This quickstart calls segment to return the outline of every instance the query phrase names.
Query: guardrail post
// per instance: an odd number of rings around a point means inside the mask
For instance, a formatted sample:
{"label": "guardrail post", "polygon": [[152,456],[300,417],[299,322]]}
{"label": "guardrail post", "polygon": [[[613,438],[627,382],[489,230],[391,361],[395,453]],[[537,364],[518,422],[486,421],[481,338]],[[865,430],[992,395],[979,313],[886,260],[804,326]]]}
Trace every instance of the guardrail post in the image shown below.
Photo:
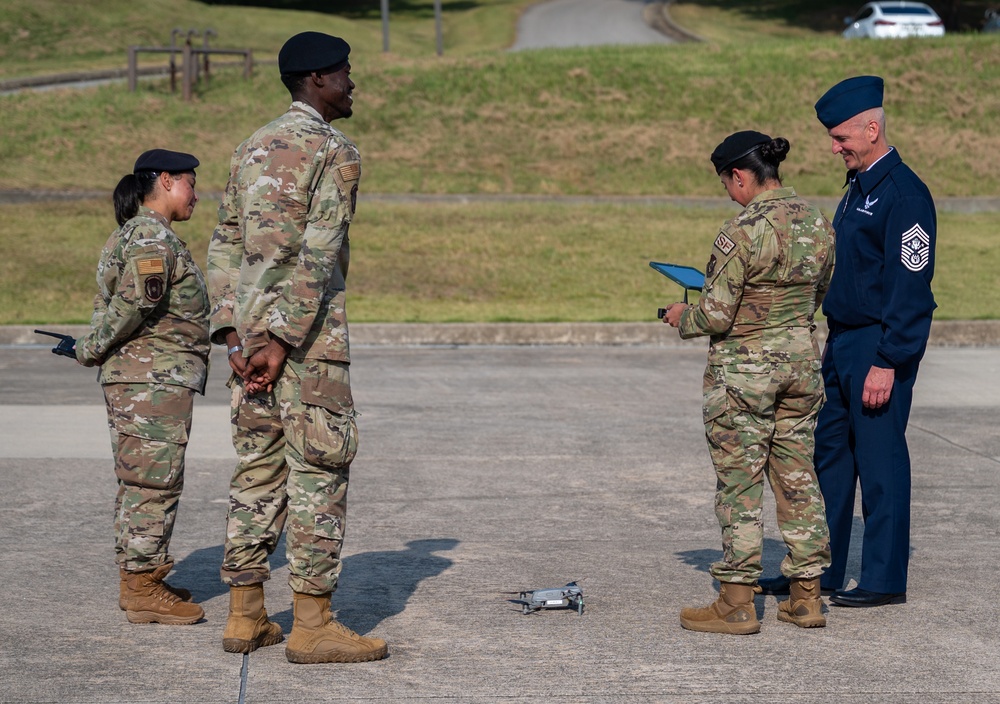
{"label": "guardrail post", "polygon": [[135,92],[137,89],[137,76],[138,72],[137,61],[137,46],[128,46],[128,88],[130,92]]}
{"label": "guardrail post", "polygon": [[[198,81],[199,75],[199,66],[196,60],[190,72],[192,84]],[[187,33],[186,45],[190,48],[192,45],[192,37],[197,37],[201,35],[196,29],[192,28]]]}
{"label": "guardrail post", "polygon": [[188,101],[192,100],[192,87],[195,72],[194,57],[190,41],[183,46],[182,73],[182,94],[183,100]]}
{"label": "guardrail post", "polygon": [[217,34],[212,28],[206,28],[203,33],[203,48],[204,52],[203,57],[203,69],[206,81],[210,79],[210,62],[209,55],[210,57],[209,36],[217,36]]}
{"label": "guardrail post", "polygon": [[174,28],[171,32],[171,42],[170,46],[171,50],[169,56],[170,89],[171,93],[175,93],[177,89],[176,80],[176,72],[175,51],[177,47],[176,41],[176,37],[184,33],[180,28]]}
{"label": "guardrail post", "polygon": [[388,54],[389,50],[389,4],[388,0],[381,0],[380,5],[382,23],[383,45],[383,52]]}
{"label": "guardrail post", "polygon": [[436,52],[438,56],[443,55],[442,15],[441,0],[434,0],[435,29],[436,37]]}

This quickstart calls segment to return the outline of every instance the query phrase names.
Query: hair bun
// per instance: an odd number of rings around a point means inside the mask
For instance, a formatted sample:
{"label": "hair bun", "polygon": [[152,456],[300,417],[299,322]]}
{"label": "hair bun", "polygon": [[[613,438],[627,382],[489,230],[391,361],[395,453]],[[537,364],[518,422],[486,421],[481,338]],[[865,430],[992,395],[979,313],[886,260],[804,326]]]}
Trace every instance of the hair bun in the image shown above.
{"label": "hair bun", "polygon": [[774,164],[778,164],[784,161],[790,149],[790,144],[787,139],[781,137],[777,137],[772,139],[761,147],[761,155],[764,160]]}

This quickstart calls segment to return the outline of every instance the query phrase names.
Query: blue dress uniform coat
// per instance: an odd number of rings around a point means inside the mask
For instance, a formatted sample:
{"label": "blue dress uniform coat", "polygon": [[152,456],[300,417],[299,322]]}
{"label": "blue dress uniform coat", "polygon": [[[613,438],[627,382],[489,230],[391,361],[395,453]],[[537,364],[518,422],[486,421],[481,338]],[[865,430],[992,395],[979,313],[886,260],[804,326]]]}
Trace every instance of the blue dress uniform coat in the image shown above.
{"label": "blue dress uniform coat", "polygon": [[[856,485],[860,479],[865,526],[859,587],[870,592],[905,593],[909,555],[910,465],[905,434],[918,365],[926,346],[935,304],[930,285],[933,274],[937,216],[930,192],[893,148],[864,172],[848,174],[848,190],[834,217],[837,265],[823,307],[830,331],[822,366],[828,401],[818,416],[815,464],[826,507],[831,536],[832,566],[822,577],[823,588],[840,589],[844,581],[852,527]],[[863,385],[872,366],[895,370],[889,401],[878,409],[865,409],[862,403]]]}

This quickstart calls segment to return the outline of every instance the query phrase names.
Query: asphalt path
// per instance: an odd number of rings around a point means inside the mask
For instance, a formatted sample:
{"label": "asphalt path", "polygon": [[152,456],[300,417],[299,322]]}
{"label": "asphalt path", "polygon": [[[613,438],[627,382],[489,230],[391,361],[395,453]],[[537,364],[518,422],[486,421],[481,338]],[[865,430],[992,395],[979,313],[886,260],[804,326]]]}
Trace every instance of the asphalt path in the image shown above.
{"label": "asphalt path", "polygon": [[529,7],[522,15],[517,25],[517,38],[511,50],[517,50],[618,44],[623,45],[674,43],[672,39],[649,26],[644,18],[644,9],[647,3],[643,0],[550,0]]}
{"label": "asphalt path", "polygon": [[[763,631],[752,637],[689,633],[678,625],[678,610],[715,598],[707,566],[721,554],[712,498],[715,482],[703,434],[699,397],[705,345],[671,343],[675,332],[663,328],[665,346],[355,346],[352,378],[360,416],[361,448],[353,467],[343,583],[332,605],[347,626],[387,639],[391,656],[383,662],[355,665],[290,665],[279,645],[250,655],[245,702],[419,701],[630,702],[956,703],[994,701],[1000,686],[995,556],[1000,533],[995,508],[1000,486],[1000,438],[994,426],[1000,401],[1000,348],[930,348],[918,379],[909,433],[914,468],[912,554],[908,603],[871,610],[828,607],[828,628],[804,630],[777,621],[774,597],[756,598]],[[229,598],[219,578],[228,479],[235,460],[230,444],[224,357],[214,355],[207,396],[198,399],[174,543],[174,583],[190,588],[208,616],[190,628],[129,624],[117,606],[117,572],[112,560],[111,515],[115,487],[101,393],[91,371],[36,346],[0,346],[0,477],[0,678],[3,702],[237,702],[242,660],[220,647]],[[586,609],[522,615],[509,592],[560,585],[582,579]],[[288,568],[280,546],[266,590],[268,611],[287,633],[291,625]],[[765,568],[773,573],[783,553],[767,490]],[[857,578],[860,558],[853,552],[848,577]],[[854,545],[864,529],[857,509]]]}

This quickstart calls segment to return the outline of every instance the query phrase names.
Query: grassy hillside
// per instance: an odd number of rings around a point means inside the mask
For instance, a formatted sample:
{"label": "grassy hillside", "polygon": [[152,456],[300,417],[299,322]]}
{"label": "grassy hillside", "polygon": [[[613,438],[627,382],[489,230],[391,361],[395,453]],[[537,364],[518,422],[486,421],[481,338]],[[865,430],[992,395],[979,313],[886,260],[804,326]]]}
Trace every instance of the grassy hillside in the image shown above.
{"label": "grassy hillside", "polygon": [[[383,55],[376,0],[336,3],[348,16],[177,0],[169,4],[137,0],[103,0],[99,6],[43,0],[5,0],[14,9],[0,18],[0,36],[18,36],[19,26],[33,39],[1,44],[3,71],[15,70],[20,62],[49,60],[27,49],[52,41],[51,57],[96,59],[100,47],[155,39],[166,27],[217,24],[230,36],[270,57],[290,33],[308,27],[344,34],[354,45],[355,118],[338,125],[360,145],[365,163],[363,189],[369,192],[627,194],[722,194],[706,160],[713,147],[733,130],[752,128],[789,138],[793,147],[783,173],[803,194],[830,195],[839,192],[841,162],[830,154],[826,132],[815,119],[812,105],[828,86],[849,75],[872,72],[885,76],[890,139],[939,197],[1000,194],[1000,160],[982,157],[1000,152],[1000,35],[951,35],[939,40],[845,41],[829,31],[783,38],[789,27],[809,26],[811,4],[790,0],[762,3],[701,1],[677,6],[696,8],[717,25],[752,29],[759,40],[745,43],[734,28],[729,41],[694,45],[595,48],[508,53],[497,50],[511,39],[516,13],[529,0],[487,0],[444,3],[449,50],[444,57],[433,56],[432,0],[414,0],[392,14],[394,52]],[[272,65],[264,64],[247,84],[235,70],[220,70],[188,104],[169,92],[165,80],[143,81],[138,92],[129,94],[122,85],[0,96],[6,127],[0,135],[0,188],[110,190],[138,153],[154,144],[194,152],[203,163],[199,180],[205,190],[222,190],[232,149],[251,131],[283,110],[289,99]],[[260,4],[314,7],[321,3],[259,0]],[[87,165],[86,179],[68,165]],[[190,13],[202,22],[183,21]]]}
{"label": "grassy hillside", "polygon": [[[339,2],[343,15],[283,9],[287,5],[321,7],[324,3],[271,0],[249,8],[216,3],[104,0],[99,4],[3,0],[6,12],[0,14],[0,70],[11,73],[113,62],[133,36],[152,43],[172,26],[225,26],[216,45],[252,46],[259,57],[273,56],[286,36],[305,27],[344,34],[354,46],[355,118],[337,124],[359,144],[365,164],[359,217],[352,232],[356,255],[352,264],[351,315],[356,320],[641,320],[677,293],[645,265],[650,258],[703,266],[710,240],[732,210],[722,199],[719,210],[531,203],[459,206],[434,204],[392,205],[363,199],[365,193],[496,193],[725,196],[707,158],[714,146],[731,131],[752,128],[789,138],[793,150],[782,168],[786,183],[807,195],[837,195],[844,171],[811,107],[826,88],[850,74],[878,73],[886,77],[889,138],[939,197],[1000,195],[1000,145],[1000,35],[952,35],[940,40],[846,42],[831,30],[801,31],[810,3],[775,0],[749,12],[750,3],[691,2],[715,25],[734,27],[722,39],[699,45],[594,48],[506,53],[517,11],[527,0],[446,1],[446,56],[434,57],[431,0],[412,0],[393,14],[393,52],[383,55],[376,0]],[[221,70],[186,104],[162,80],[144,81],[134,95],[119,85],[0,96],[0,188],[109,192],[140,151],[157,145],[192,152],[200,158],[199,189],[203,194],[222,190],[232,149],[254,129],[285,109],[288,99],[272,65],[260,65],[249,83],[234,70]],[[113,223],[108,201],[0,206],[0,322],[82,322],[88,315],[96,256]],[[994,298],[974,294],[1000,285],[995,215],[942,215],[936,285],[942,318],[1000,317]],[[177,228],[201,259],[214,222],[215,203],[205,197],[193,220]],[[52,50],[36,54],[22,33],[51,42]]]}
{"label": "grassy hillside", "polygon": [[[382,51],[382,31],[378,0],[292,1],[198,2],[194,0],[101,0],[97,2],[68,2],[64,0],[0,0],[0,79],[79,70],[126,67],[128,46],[169,46],[173,29],[205,31],[209,27],[218,34],[210,40],[213,47],[252,49],[257,60],[273,61],[283,41],[298,31],[317,30],[348,37],[356,56],[368,61]],[[513,42],[516,16],[531,0],[442,0],[445,47],[449,56],[504,48]],[[432,0],[409,0],[390,4],[390,52],[395,57],[426,57],[436,54]],[[143,62],[164,64],[166,59],[146,56]],[[201,46],[202,38],[195,37],[194,46]]]}
{"label": "grassy hillside", "polygon": [[[649,194],[722,194],[707,158],[714,146],[733,130],[752,128],[789,138],[793,149],[783,169],[788,180],[806,194],[829,195],[840,192],[842,164],[829,153],[828,138],[813,114],[813,104],[827,87],[849,74],[876,72],[885,75],[889,138],[939,197],[1000,194],[1000,160],[982,157],[1000,152],[996,115],[1000,114],[1000,36],[983,34],[917,42],[846,42],[838,39],[790,40],[737,47],[713,45],[584,49],[493,54],[395,63],[357,59],[355,117],[338,125],[358,143],[365,161],[364,189],[369,192],[471,192]],[[283,110],[289,99],[270,67],[260,67],[249,85],[230,71],[199,87],[197,100],[185,104],[160,81],[144,82],[134,95],[116,84],[86,91],[57,91],[0,97],[6,124],[0,139],[0,188],[111,189],[139,152],[154,145],[190,151],[201,159],[200,183],[205,190],[222,190],[230,152],[248,133]],[[86,179],[74,167],[86,164]]]}

